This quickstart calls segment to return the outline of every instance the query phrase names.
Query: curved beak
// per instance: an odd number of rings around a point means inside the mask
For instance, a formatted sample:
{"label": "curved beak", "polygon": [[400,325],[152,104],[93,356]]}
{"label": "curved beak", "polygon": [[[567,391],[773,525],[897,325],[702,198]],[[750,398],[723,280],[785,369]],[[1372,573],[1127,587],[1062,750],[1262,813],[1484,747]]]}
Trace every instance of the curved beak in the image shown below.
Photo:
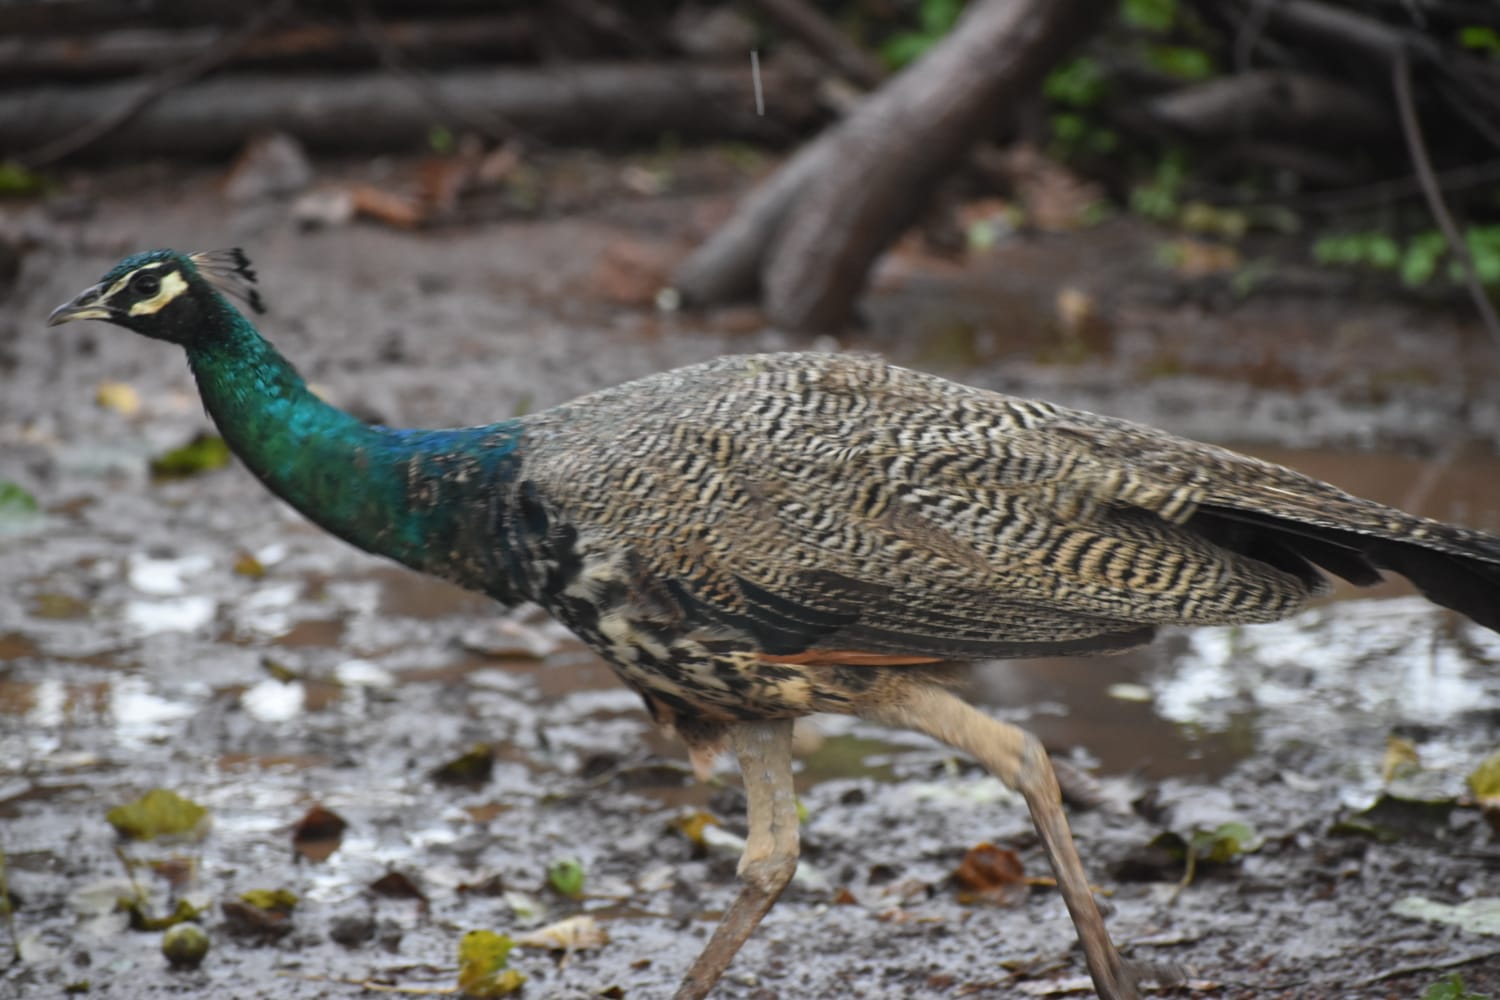
{"label": "curved beak", "polygon": [[108,309],[97,303],[103,290],[101,285],[95,285],[85,290],[71,301],[55,309],[48,317],[47,326],[54,326],[80,319],[110,319],[111,315]]}

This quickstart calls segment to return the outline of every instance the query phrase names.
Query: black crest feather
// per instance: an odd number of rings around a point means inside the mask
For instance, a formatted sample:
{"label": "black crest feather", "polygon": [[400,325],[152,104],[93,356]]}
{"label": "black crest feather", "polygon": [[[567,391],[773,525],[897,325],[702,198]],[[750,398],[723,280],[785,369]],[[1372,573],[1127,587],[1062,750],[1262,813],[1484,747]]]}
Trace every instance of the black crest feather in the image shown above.
{"label": "black crest feather", "polygon": [[217,288],[243,301],[256,313],[264,313],[266,309],[263,299],[255,286],[257,276],[247,255],[239,247],[220,250],[194,252],[187,255],[201,275]]}

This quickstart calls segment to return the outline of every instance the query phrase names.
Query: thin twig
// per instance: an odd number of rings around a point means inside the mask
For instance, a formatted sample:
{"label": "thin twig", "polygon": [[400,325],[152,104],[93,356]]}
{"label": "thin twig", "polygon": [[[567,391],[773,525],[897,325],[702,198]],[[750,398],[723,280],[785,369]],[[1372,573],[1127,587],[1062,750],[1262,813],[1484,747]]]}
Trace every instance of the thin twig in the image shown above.
{"label": "thin twig", "polygon": [[369,992],[426,996],[455,996],[461,991],[458,986],[434,987],[416,987],[382,983],[371,978],[360,979],[314,974],[279,971],[278,975],[299,980],[344,985],[358,988]]}
{"label": "thin twig", "polygon": [[[1340,211],[1372,205],[1391,200],[1424,195],[1422,181],[1414,174],[1409,176],[1378,181],[1353,187],[1268,198],[1261,194],[1245,195],[1205,185],[1194,189],[1210,194],[1215,201],[1223,205],[1246,208],[1280,207],[1316,211]],[[1500,180],[1500,160],[1492,160],[1481,163],[1455,168],[1433,174],[1443,192],[1459,191]]]}
{"label": "thin twig", "polygon": [[1431,494],[1446,473],[1453,465],[1468,443],[1467,434],[1459,433],[1446,442],[1440,451],[1427,462],[1412,485],[1407,491],[1400,505],[1400,509],[1419,515]]}
{"label": "thin twig", "polygon": [[1444,201],[1429,158],[1413,98],[1409,61],[1404,50],[1398,50],[1393,60],[1392,81],[1399,116],[1413,166],[1420,181],[1431,213],[1442,231],[1451,251],[1464,273],[1465,284],[1489,335],[1500,351],[1500,319],[1481,284],[1471,254]]}
{"label": "thin twig", "polygon": [[1254,51],[1264,34],[1269,15],[1270,0],[1253,0],[1246,18],[1240,26],[1234,41],[1234,62],[1237,72],[1244,74],[1249,71]]}
{"label": "thin twig", "polygon": [[1473,86],[1460,75],[1452,74],[1449,81],[1437,81],[1437,89],[1444,94],[1453,110],[1465,119],[1469,126],[1486,139],[1492,145],[1500,149],[1500,128],[1497,128],[1491,117],[1497,108],[1477,109],[1470,106],[1470,102],[1461,91],[1465,89],[1474,90]]}
{"label": "thin twig", "polygon": [[1500,949],[1489,950],[1449,959],[1396,966],[1370,976],[1353,984],[1357,986],[1368,986],[1401,976],[1446,970],[1490,959],[1500,954]]}
{"label": "thin twig", "polygon": [[131,99],[115,110],[68,134],[46,143],[18,157],[20,163],[30,169],[44,167],[76,153],[128,124],[166,94],[205,75],[229,60],[273,22],[279,19],[291,6],[291,0],[276,0],[248,18],[240,29],[222,37],[186,63],[166,69],[151,80]]}
{"label": "thin twig", "polygon": [[848,35],[813,6],[801,0],[756,0],[752,5],[782,28],[793,34],[855,83],[866,89],[875,89],[888,77],[884,66],[873,56],[850,39]]}

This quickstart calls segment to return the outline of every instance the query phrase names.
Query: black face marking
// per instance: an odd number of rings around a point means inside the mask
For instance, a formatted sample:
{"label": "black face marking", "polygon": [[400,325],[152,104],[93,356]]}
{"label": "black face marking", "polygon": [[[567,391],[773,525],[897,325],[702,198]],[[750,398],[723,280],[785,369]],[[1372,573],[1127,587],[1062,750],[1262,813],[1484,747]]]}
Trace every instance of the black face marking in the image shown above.
{"label": "black face marking", "polygon": [[161,282],[159,277],[151,271],[140,271],[130,280],[130,287],[133,293],[147,298],[155,295],[161,290]]}

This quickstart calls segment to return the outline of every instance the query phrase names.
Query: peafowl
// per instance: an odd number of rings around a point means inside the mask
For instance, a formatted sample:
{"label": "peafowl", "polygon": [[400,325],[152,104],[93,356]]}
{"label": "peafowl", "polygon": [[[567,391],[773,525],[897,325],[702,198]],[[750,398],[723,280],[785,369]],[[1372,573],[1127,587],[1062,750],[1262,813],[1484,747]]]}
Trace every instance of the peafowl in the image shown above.
{"label": "peafowl", "polygon": [[1108,1000],[1137,997],[1136,976],[1110,940],[1074,847],[1049,759],[1034,736],[975,710],[959,694],[964,662],[982,658],[1115,652],[1150,642],[1158,626],[1266,623],[1291,615],[1327,586],[1322,571],[1368,586],[1387,568],[1406,576],[1432,600],[1500,632],[1500,538],[1402,513],[1284,468],[1111,418],[979,390],[863,357],[808,353],[729,357],[644,378],[526,417],[462,429],[416,430],[371,426],[319,399],[228,297],[261,311],[249,262],[240,250],[193,253],[160,250],[128,257],[48,320],[100,319],[185,348],[207,410],[233,451],[265,486],[344,541],[509,604],[536,601],[609,662],[659,725],[676,730],[700,771],[727,747],[738,757],[748,798],[749,834],[739,869],[742,888],[676,995],[704,998],[791,878],[799,851],[790,751],[792,719],[816,712],[846,713],[923,732],[967,753],[1024,796],[1081,940],[1096,990]]}

